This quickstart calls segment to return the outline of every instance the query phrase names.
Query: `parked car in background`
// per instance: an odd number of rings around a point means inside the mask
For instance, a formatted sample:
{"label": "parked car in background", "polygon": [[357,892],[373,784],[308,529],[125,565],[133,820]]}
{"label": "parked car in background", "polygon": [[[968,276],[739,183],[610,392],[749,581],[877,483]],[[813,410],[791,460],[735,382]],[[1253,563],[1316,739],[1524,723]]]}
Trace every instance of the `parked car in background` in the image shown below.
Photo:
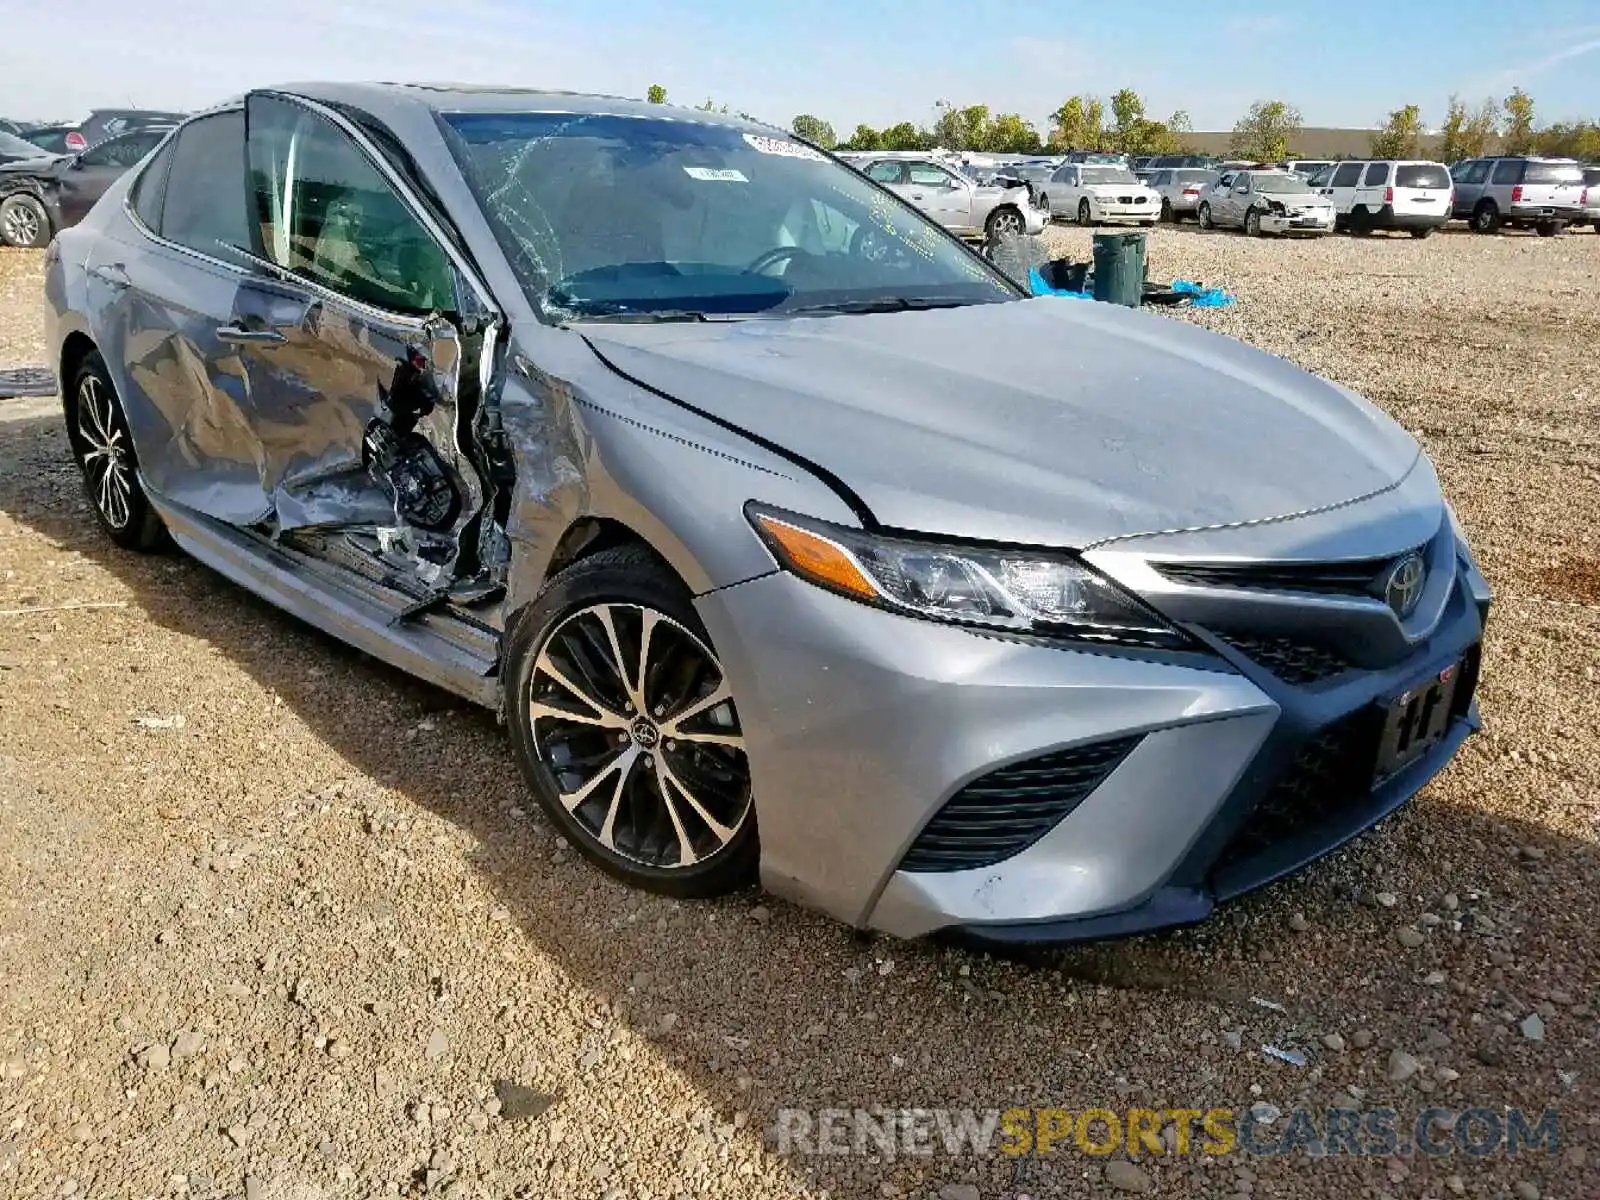
{"label": "parked car in background", "polygon": [[1271,169],[1224,172],[1203,194],[1196,210],[1201,228],[1228,227],[1242,228],[1248,235],[1283,234],[1319,235],[1332,232],[1335,227],[1335,215],[1331,201],[1315,193],[1306,181],[1286,172]]}
{"label": "parked car in background", "polygon": [[1584,183],[1585,187],[1580,200],[1583,210],[1584,219],[1588,220],[1595,231],[1600,234],[1600,164],[1583,167]]}
{"label": "parked car in background", "polygon": [[1160,217],[1160,198],[1151,188],[1140,182],[1126,166],[1069,163],[1057,169],[1047,186],[1052,213],[1069,217],[1084,225],[1105,221],[1131,220],[1153,225]]}
{"label": "parked car in background", "polygon": [[0,131],[0,164],[36,159],[47,157],[47,153],[40,147],[9,132]]}
{"label": "parked car in background", "polygon": [[868,178],[888,188],[958,236],[990,238],[1042,233],[1048,222],[1048,214],[1035,206],[1030,190],[1023,182],[1009,187],[999,183],[981,184],[934,158],[874,156],[869,154],[858,158],[854,164]]}
{"label": "parked car in background", "polygon": [[[177,546],[245,589],[344,642],[501,716],[516,765],[553,827],[591,863],[636,887],[683,898],[731,893],[756,881],[854,926],[909,938],[949,929],[996,942],[1079,940],[1189,923],[1346,843],[1402,806],[1444,768],[1480,721],[1474,699],[1490,595],[1423,448],[1372,402],[1238,340],[1112,304],[1036,301],[914,209],[787,133],[729,116],[605,97],[324,83],[262,92],[189,123],[45,255],[46,343],[91,519],[124,550]],[[462,723],[441,721],[394,769],[424,773]]]}
{"label": "parked car in background", "polygon": [[90,147],[112,136],[141,129],[154,128],[169,129],[184,119],[186,114],[176,112],[128,108],[124,109],[95,109],[77,128]]}
{"label": "parked car in background", "polygon": [[1326,160],[1289,160],[1276,164],[1281,169],[1309,180],[1326,168],[1334,164]]}
{"label": "parked car in background", "polygon": [[1313,178],[1310,186],[1333,203],[1339,226],[1359,235],[1381,230],[1403,230],[1422,240],[1449,221],[1452,209],[1452,178],[1444,164],[1423,160],[1351,160],[1329,165]]}
{"label": "parked car in background", "polygon": [[1496,233],[1503,225],[1515,228],[1533,227],[1540,236],[1553,236],[1570,223],[1584,219],[1582,196],[1584,189],[1583,169],[1572,159],[1514,156],[1504,156],[1461,161],[1450,169],[1454,188],[1453,217],[1468,221],[1475,232]]}
{"label": "parked car in background", "polygon": [[1216,168],[1221,160],[1213,156],[1188,154],[1156,155],[1146,166],[1157,169],[1178,168]]}
{"label": "parked car in background", "polygon": [[1176,221],[1196,214],[1201,196],[1216,177],[1216,172],[1203,168],[1160,168],[1151,171],[1145,183],[1160,196],[1160,219],[1164,221]]}
{"label": "parked car in background", "polygon": [[41,126],[24,129],[19,136],[50,154],[65,154],[78,152],[88,148],[88,142],[76,126],[60,125],[56,126]]}
{"label": "parked car in background", "polygon": [[44,246],[56,231],[77,224],[116,180],[149,153],[166,137],[169,129],[145,128],[109,138],[80,154],[37,158],[0,166],[0,243],[15,247]]}

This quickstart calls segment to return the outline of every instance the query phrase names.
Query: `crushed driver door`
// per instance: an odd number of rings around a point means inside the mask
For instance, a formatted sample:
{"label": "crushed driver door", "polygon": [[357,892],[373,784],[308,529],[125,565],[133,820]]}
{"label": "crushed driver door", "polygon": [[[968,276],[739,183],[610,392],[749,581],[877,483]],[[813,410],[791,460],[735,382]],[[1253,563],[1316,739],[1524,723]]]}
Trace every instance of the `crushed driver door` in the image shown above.
{"label": "crushed driver door", "polygon": [[366,149],[326,114],[295,98],[256,92],[246,101],[246,137],[261,273],[245,281],[237,293],[231,325],[218,335],[236,346],[246,364],[262,474],[276,536],[348,565],[409,573],[430,589],[446,586],[461,566],[462,533],[483,509],[483,482],[472,458],[471,414],[461,411],[463,347],[455,320],[461,284],[445,250]]}

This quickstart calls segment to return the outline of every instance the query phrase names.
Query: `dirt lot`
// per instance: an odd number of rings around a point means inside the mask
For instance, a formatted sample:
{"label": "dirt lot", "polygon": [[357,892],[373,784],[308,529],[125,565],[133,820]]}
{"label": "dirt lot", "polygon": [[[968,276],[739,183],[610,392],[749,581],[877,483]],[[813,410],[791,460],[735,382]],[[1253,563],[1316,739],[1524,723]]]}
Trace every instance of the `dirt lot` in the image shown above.
{"label": "dirt lot", "polygon": [[[942,947],[861,941],[829,922],[759,897],[691,906],[630,893],[577,861],[531,811],[493,720],[313,633],[182,558],[123,555],[94,533],[52,401],[0,401],[0,1099],[0,1192],[21,1197],[758,1197],[1078,1197],[1149,1186],[1165,1197],[1600,1196],[1600,940],[1594,929],[1600,878],[1600,377],[1596,373],[1600,237],[1471,236],[1287,244],[1163,229],[1151,239],[1154,273],[1223,284],[1241,303],[1195,318],[1361,389],[1423,437],[1498,592],[1481,693],[1488,727],[1405,813],[1347,851],[1192,931],[1013,964]],[[1559,1110],[1559,1148],[1480,1157],[1161,1155],[1109,1166],[1065,1144],[1051,1156],[781,1155],[762,1139],[781,1107],[1271,1107],[1278,1109],[1334,1103],[1396,1108],[1403,1134],[1423,1108]],[[0,252],[0,367],[42,362],[37,253]],[[1264,1044],[1304,1053],[1304,1068],[1267,1056]],[[508,1083],[555,1100],[541,1116]],[[18,612],[84,601],[117,607]],[[1087,234],[1055,235],[1082,253]]]}

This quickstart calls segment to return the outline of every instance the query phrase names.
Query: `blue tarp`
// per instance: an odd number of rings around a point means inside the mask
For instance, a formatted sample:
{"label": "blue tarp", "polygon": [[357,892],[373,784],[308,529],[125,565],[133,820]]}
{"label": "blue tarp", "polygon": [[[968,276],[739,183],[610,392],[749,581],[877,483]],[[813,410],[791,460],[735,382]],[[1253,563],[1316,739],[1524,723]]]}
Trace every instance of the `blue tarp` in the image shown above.
{"label": "blue tarp", "polygon": [[[1193,307],[1224,307],[1235,303],[1235,298],[1218,288],[1206,288],[1192,281],[1176,280],[1171,285],[1171,290],[1187,297],[1185,302]],[[1089,300],[1095,297],[1089,292],[1078,292],[1055,288],[1046,282],[1038,268],[1034,267],[1029,270],[1030,293],[1034,296],[1051,296]]]}

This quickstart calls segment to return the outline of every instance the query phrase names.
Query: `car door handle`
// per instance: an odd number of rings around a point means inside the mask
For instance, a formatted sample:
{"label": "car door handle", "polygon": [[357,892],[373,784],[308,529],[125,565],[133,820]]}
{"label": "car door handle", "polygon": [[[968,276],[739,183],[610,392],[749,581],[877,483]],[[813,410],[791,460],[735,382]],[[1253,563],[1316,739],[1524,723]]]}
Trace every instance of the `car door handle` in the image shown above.
{"label": "car door handle", "polygon": [[286,339],[283,334],[275,330],[250,330],[227,325],[216,328],[216,335],[221,342],[238,345],[276,345],[284,343]]}
{"label": "car door handle", "polygon": [[128,275],[124,265],[120,263],[110,263],[92,267],[89,273],[106,283],[114,287],[126,287],[131,286],[131,279]]}
{"label": "car door handle", "polygon": [[915,200],[921,200],[925,198],[923,193],[913,193],[911,198]]}

